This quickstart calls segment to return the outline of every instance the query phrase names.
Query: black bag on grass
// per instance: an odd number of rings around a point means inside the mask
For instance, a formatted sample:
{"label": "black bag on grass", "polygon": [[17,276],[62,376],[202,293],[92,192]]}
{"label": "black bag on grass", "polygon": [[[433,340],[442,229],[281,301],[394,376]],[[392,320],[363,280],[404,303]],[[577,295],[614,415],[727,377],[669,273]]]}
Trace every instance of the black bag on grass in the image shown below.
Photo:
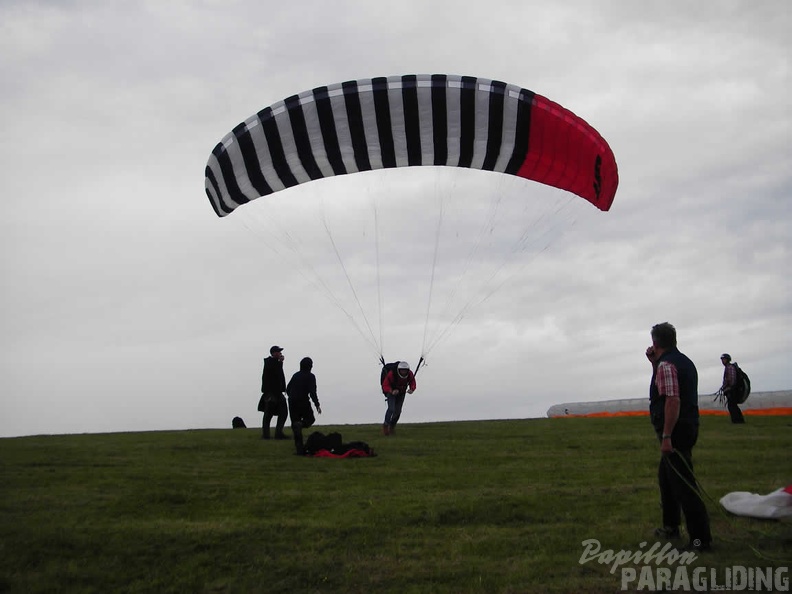
{"label": "black bag on grass", "polygon": [[343,445],[341,434],[336,432],[326,435],[320,432],[316,431],[311,433],[305,443],[304,449],[306,454],[311,455],[321,450],[326,450],[332,453],[339,453]]}

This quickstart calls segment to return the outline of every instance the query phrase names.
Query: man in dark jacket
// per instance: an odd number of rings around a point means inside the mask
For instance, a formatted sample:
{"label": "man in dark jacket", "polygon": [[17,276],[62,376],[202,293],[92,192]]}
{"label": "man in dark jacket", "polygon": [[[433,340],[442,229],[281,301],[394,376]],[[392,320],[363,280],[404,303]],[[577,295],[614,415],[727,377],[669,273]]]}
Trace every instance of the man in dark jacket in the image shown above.
{"label": "man in dark jacket", "polygon": [[287,404],[285,395],[286,385],[283,367],[284,357],[282,353],[283,349],[278,346],[272,346],[270,350],[270,356],[264,359],[264,365],[262,375],[261,396],[258,406],[258,410],[263,412],[262,439],[270,439],[270,423],[273,416],[277,416],[275,434],[275,439],[288,439],[283,430],[288,414]]}
{"label": "man in dark jacket", "polygon": [[289,414],[293,431],[296,453],[300,455],[304,454],[304,447],[302,429],[311,427],[316,421],[311,406],[312,401],[318,413],[322,413],[317,394],[316,379],[312,371],[313,363],[311,357],[305,357],[300,362],[300,370],[293,375],[286,388],[288,399]]}
{"label": "man in dark jacket", "polygon": [[698,392],[698,380],[697,369],[692,361],[678,350],[675,327],[667,322],[653,326],[651,331],[652,345],[646,349],[646,355],[654,368],[650,388],[650,418],[660,443],[661,457],[658,472],[663,521],[663,526],[655,531],[655,535],[666,538],[679,538],[680,513],[684,513],[689,540],[688,548],[698,551],[709,550],[712,540],[707,510],[697,485],[693,471],[692,450],[697,441],[699,425]]}
{"label": "man in dark jacket", "polygon": [[408,363],[404,361],[400,361],[397,366],[397,370],[390,370],[383,379],[382,386],[382,390],[387,402],[387,409],[383,425],[383,434],[387,436],[395,434],[395,427],[400,417],[405,399],[406,393],[413,393],[416,388],[416,382],[415,377]]}

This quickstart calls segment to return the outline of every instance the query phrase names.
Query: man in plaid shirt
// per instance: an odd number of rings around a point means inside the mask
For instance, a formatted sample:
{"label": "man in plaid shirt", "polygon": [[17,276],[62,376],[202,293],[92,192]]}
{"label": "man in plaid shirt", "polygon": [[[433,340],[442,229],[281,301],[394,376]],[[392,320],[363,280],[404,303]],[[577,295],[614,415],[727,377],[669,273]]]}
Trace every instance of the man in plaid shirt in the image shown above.
{"label": "man in plaid shirt", "polygon": [[732,423],[737,424],[745,423],[743,415],[737,401],[738,394],[736,392],[735,388],[737,381],[737,374],[734,366],[731,362],[731,356],[727,353],[723,353],[720,358],[724,368],[724,372],[721,390],[726,399],[728,409]]}
{"label": "man in plaid shirt", "polygon": [[712,540],[707,510],[696,483],[692,461],[692,450],[697,441],[699,424],[697,369],[691,360],[678,350],[675,327],[667,322],[653,326],[651,331],[652,345],[646,349],[646,355],[654,368],[650,388],[650,417],[660,442],[661,457],[658,470],[658,476],[662,506],[663,526],[655,531],[655,535],[671,539],[680,537],[679,526],[683,512],[690,541],[687,548],[698,551],[710,550]]}

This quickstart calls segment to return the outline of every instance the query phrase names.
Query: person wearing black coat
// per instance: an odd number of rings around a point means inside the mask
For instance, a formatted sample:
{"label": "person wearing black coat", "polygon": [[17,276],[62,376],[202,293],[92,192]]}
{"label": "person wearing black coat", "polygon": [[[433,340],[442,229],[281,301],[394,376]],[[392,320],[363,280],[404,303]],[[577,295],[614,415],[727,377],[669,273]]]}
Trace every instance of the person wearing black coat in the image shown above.
{"label": "person wearing black coat", "polygon": [[284,357],[282,353],[283,349],[278,346],[272,346],[270,350],[270,356],[264,359],[264,365],[262,374],[261,397],[258,404],[258,410],[263,412],[262,433],[262,439],[270,439],[270,423],[273,417],[277,417],[275,432],[275,439],[288,439],[283,430],[288,414],[287,404],[285,395],[286,385],[283,369]]}
{"label": "person wearing black coat", "polygon": [[311,427],[316,421],[311,406],[311,400],[319,414],[323,413],[317,395],[316,378],[312,371],[313,363],[311,357],[305,357],[300,362],[300,370],[293,375],[286,388],[286,392],[288,396],[288,406],[294,438],[296,454],[304,454],[304,447],[302,429]]}
{"label": "person wearing black coat", "polygon": [[700,417],[698,402],[698,374],[695,364],[686,356],[678,350],[676,328],[666,321],[651,328],[652,345],[647,348],[646,355],[652,365],[653,371],[650,386],[650,419],[660,444],[660,461],[658,472],[663,525],[655,530],[655,535],[669,540],[681,538],[679,527],[683,513],[690,541],[687,548],[699,552],[711,549],[712,538],[708,512],[694,473],[692,451],[698,440]]}

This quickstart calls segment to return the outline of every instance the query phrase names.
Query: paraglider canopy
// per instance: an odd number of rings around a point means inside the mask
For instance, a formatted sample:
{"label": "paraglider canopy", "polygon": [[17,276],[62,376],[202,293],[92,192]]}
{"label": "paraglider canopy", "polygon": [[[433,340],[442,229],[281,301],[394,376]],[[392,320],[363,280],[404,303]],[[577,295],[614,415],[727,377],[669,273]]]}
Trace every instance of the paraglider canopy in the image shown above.
{"label": "paraglider canopy", "polygon": [[[368,171],[421,166],[460,168],[528,179],[579,196],[602,211],[610,210],[618,185],[617,165],[608,143],[591,125],[564,107],[525,88],[492,79],[444,74],[414,74],[354,80],[322,86],[292,96],[264,108],[233,128],[212,150],[205,169],[205,190],[214,211],[221,218],[253,200],[319,179]],[[437,241],[431,270],[423,348],[414,372],[418,374],[430,349],[476,304],[484,300],[502,284],[495,273],[469,274],[482,280],[482,300],[468,299],[432,338],[426,332],[432,300]],[[328,229],[332,252],[337,258],[365,323],[356,325],[360,334],[378,350],[380,362],[384,365],[382,339],[377,340]],[[530,230],[524,228],[510,254],[523,250]],[[352,320],[352,316],[332,293],[329,299]],[[532,197],[528,183],[524,193],[520,187],[519,197]],[[330,293],[326,283],[320,279],[316,285]],[[456,297],[456,287],[449,294]]]}
{"label": "paraglider canopy", "polygon": [[610,147],[594,128],[570,111],[540,95],[520,87],[495,80],[465,76],[436,74],[383,77],[352,81],[320,87],[287,98],[263,109],[235,127],[212,151],[205,170],[205,191],[217,215],[222,217],[255,198],[324,177],[385,168],[432,165],[472,168],[519,176],[574,193],[603,210],[610,209],[618,184],[618,170]]}

